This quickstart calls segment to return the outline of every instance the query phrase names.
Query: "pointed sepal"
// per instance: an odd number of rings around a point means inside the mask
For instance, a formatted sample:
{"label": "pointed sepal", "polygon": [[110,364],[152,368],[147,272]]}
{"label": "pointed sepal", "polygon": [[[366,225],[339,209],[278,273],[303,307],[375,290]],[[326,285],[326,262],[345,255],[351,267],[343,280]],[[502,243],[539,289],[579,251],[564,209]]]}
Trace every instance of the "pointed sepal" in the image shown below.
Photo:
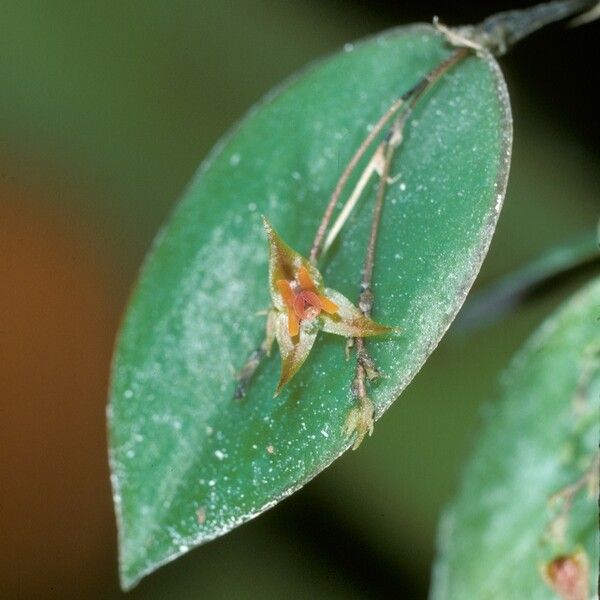
{"label": "pointed sepal", "polygon": [[342,294],[327,287],[324,291],[325,296],[337,305],[338,309],[337,313],[332,315],[328,315],[322,318],[322,329],[327,332],[347,337],[367,337],[386,334],[397,330],[378,323],[369,317],[365,316],[351,301]]}
{"label": "pointed sepal", "polygon": [[298,335],[293,337],[289,335],[288,324],[288,319],[286,313],[278,313],[276,317],[275,328],[275,335],[278,343],[281,356],[281,376],[274,395],[278,395],[284,385],[286,385],[298,371],[305,361],[309,354],[315,341],[319,329],[317,321],[301,323]]}
{"label": "pointed sepal", "polygon": [[269,288],[273,304],[280,311],[286,310],[287,306],[277,282],[280,281],[291,281],[295,280],[302,266],[310,276],[317,290],[322,290],[322,277],[319,271],[305,258],[285,243],[273,228],[268,220],[263,216],[263,224],[267,235],[269,246],[269,261],[268,265],[269,275]]}

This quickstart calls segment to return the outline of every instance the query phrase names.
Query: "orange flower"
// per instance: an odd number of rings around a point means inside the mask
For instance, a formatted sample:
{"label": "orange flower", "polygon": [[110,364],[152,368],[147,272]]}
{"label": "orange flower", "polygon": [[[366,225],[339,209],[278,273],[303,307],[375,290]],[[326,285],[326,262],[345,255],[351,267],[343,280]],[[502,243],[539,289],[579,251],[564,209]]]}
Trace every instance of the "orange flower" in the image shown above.
{"label": "orange flower", "polygon": [[293,338],[299,334],[300,320],[311,320],[319,316],[322,310],[331,315],[338,313],[338,306],[324,295],[319,293],[306,267],[302,265],[298,270],[296,279],[289,281],[285,279],[277,280],[276,285],[287,307],[288,323],[288,332]]}
{"label": "orange flower", "polygon": [[306,259],[283,242],[267,220],[263,218],[264,225],[267,233],[270,251],[269,260],[269,279],[271,296],[275,311],[275,333],[282,359],[282,372],[275,394],[295,375],[310,353],[319,330],[350,338],[379,335],[391,332],[391,328],[381,325],[362,313],[351,301],[335,290],[324,287],[321,273]]}

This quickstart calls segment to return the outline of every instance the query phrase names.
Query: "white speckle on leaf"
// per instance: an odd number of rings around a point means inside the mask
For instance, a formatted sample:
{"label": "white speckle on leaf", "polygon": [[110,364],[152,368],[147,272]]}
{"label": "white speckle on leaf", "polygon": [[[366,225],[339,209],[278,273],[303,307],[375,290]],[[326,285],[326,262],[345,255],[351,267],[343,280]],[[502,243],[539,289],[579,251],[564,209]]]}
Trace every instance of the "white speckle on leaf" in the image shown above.
{"label": "white speckle on leaf", "polygon": [[498,215],[502,207],[504,195],[503,197],[503,194],[498,193],[500,194],[497,194],[496,199],[495,209]]}

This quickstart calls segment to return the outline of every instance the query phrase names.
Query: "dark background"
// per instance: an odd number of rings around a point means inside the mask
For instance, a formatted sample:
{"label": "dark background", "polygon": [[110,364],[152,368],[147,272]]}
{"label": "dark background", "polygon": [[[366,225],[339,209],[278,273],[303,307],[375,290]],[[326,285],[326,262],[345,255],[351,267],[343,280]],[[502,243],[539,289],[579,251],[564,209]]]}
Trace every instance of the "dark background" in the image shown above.
{"label": "dark background", "polygon": [[[150,242],[202,158],[225,131],[272,86],[302,66],[350,41],[395,25],[428,20],[436,13],[449,26],[476,22],[495,11],[525,5],[496,2],[403,2],[323,0],[288,2],[281,0],[81,2],[4,0],[0,22],[0,495],[0,597],[5,598],[119,598],[116,561],[116,537],[107,468],[104,412],[112,344],[136,271]],[[465,337],[455,326],[421,372],[359,452],[348,454],[296,495],[258,519],[171,564],[143,581],[130,598],[425,598],[439,513],[457,485],[459,470],[477,426],[477,407],[493,392],[495,376],[537,323],[582,281],[570,280],[555,286],[510,318]],[[501,60],[511,94],[515,123],[514,157],[505,210],[477,287],[521,265],[555,243],[595,226],[599,204],[597,23],[576,29],[553,26],[522,43]]]}

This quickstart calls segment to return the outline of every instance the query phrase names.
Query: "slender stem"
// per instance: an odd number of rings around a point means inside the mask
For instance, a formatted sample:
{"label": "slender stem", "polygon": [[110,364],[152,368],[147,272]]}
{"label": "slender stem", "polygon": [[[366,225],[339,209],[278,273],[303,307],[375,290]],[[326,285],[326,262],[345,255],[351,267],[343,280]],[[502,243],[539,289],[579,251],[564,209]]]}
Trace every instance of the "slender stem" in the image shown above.
{"label": "slender stem", "polygon": [[275,321],[276,317],[274,309],[267,310],[265,338],[258,347],[250,354],[239,373],[235,374],[238,383],[234,391],[234,400],[241,400],[246,394],[247,388],[255,373],[265,357],[269,356],[275,336]]}
{"label": "slender stem", "polygon": [[[375,250],[379,226],[388,183],[391,163],[395,149],[402,141],[402,130],[407,114],[406,112],[395,120],[392,130],[383,143],[384,160],[373,211],[373,216],[365,260],[361,276],[361,289],[359,299],[359,308],[363,314],[369,316],[372,310],[373,300],[371,285],[374,263]],[[379,374],[374,363],[367,353],[365,340],[360,336],[353,340],[356,347],[357,359],[355,376],[352,385],[352,391],[360,405],[350,413],[351,426],[346,422],[345,428],[349,433],[356,432],[353,449],[357,449],[368,432],[369,436],[373,430],[374,414],[374,406],[367,393],[367,380],[375,379]]]}
{"label": "slender stem", "polygon": [[[597,0],[555,0],[526,9],[499,13],[488,18],[478,25],[451,29],[438,24],[438,29],[445,33],[448,41],[456,46],[454,52],[393,103],[373,127],[354,154],[339,178],[317,230],[310,252],[310,263],[316,264],[321,252],[328,226],[342,192],[354,170],[369,148],[393,117],[397,118],[388,137],[380,144],[361,176],[326,242],[328,248],[342,227],[366,186],[371,175],[377,168],[378,153],[385,150],[385,157],[376,199],[367,251],[361,277],[361,288],[359,306],[364,315],[370,315],[373,305],[372,282],[376,244],[383,205],[389,177],[390,164],[395,150],[401,140],[404,123],[421,97],[450,69],[474,51],[487,51],[498,56],[505,53],[515,43],[548,24],[572,16],[579,15],[590,9],[597,9]],[[375,378],[379,373],[366,351],[364,338],[355,338],[358,360],[353,388],[367,414],[366,421],[368,433],[372,430],[373,405],[367,397],[366,380]],[[270,310],[267,322],[267,333],[264,341],[251,355],[237,377],[240,382],[234,396],[239,399],[245,395],[246,387],[264,357],[268,356],[273,340],[273,314]],[[350,431],[356,430],[359,434],[354,445],[355,449],[365,435],[364,422],[362,429],[355,424],[350,424]]]}
{"label": "slender stem", "polygon": [[310,261],[315,265],[319,257],[326,231],[338,201],[347,182],[357,165],[374,140],[382,131],[388,122],[406,105],[411,109],[416,103],[439,79],[443,74],[463,59],[470,53],[470,49],[461,47],[456,49],[450,56],[431,71],[407,92],[395,101],[378,121],[369,134],[360,145],[340,176],[332,195],[328,203],[314,239],[310,253]]}
{"label": "slender stem", "polygon": [[[371,227],[364,264],[362,271],[361,286],[361,296],[364,291],[370,290],[373,272],[376,246],[381,217],[389,176],[391,162],[395,150],[399,142],[399,138],[397,143],[390,141],[386,144],[384,162],[374,207]],[[365,309],[359,304],[365,315],[369,316],[372,308],[372,299],[369,304],[365,306]],[[392,136],[399,133],[401,127],[395,127]]]}
{"label": "slender stem", "polygon": [[[359,302],[359,308],[364,315],[370,316],[372,311],[374,298],[371,288],[375,258],[376,247],[383,206],[387,189],[391,164],[395,150],[402,141],[402,130],[408,114],[406,113],[396,120],[385,145],[383,166],[374,206],[370,233],[364,262],[361,275]],[[365,343],[363,338],[355,339],[359,359],[364,350]]]}
{"label": "slender stem", "polygon": [[374,173],[381,172],[381,165],[384,159],[383,155],[385,146],[385,142],[381,142],[377,148],[368,164],[363,171],[351,194],[345,204],[343,208],[328,233],[324,243],[321,255],[326,254],[346,222],[368,183]]}
{"label": "slender stem", "polygon": [[572,16],[578,15],[597,5],[597,0],[555,0],[523,9],[506,11],[492,15],[476,26],[460,27],[449,31],[463,37],[486,49],[496,56],[500,56],[504,54],[519,41],[527,37],[536,31],[550,24]]}
{"label": "slender stem", "polygon": [[379,120],[375,125],[369,134],[363,141],[345,168],[338,181],[324,213],[311,248],[310,255],[310,260],[314,265],[317,262],[320,252],[323,239],[333,212],[341,194],[348,180],[354,169],[366,151],[373,141],[381,132],[390,119],[400,110],[406,99],[406,94],[396,100]]}
{"label": "slender stem", "polygon": [[317,230],[310,252],[310,261],[315,265],[320,255],[327,228],[345,185],[364,154],[392,117],[398,113],[407,103],[412,108],[426,91],[448,70],[464,58],[474,49],[485,49],[497,56],[504,54],[517,42],[547,25],[574,15],[580,14],[596,5],[598,0],[555,0],[524,9],[502,12],[492,15],[476,26],[467,26],[451,29],[442,26],[438,27],[447,34],[450,42],[459,46],[449,58],[442,62],[412,88],[395,101],[378,121],[347,164],[338,181]]}

